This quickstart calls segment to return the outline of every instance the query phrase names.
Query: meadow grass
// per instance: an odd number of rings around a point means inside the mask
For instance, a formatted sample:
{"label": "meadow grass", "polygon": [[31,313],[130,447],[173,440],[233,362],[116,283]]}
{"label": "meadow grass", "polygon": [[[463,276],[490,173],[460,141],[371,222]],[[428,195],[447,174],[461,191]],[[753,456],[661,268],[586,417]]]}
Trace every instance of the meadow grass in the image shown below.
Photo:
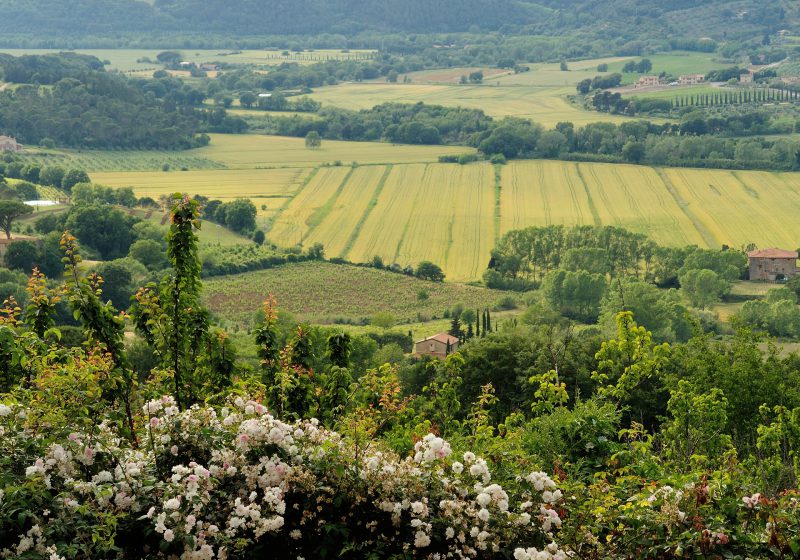
{"label": "meadow grass", "polygon": [[[354,110],[367,109],[384,102],[413,103],[419,102],[484,110],[487,115],[499,118],[511,116],[531,119],[550,129],[559,122],[568,121],[580,126],[594,122],[626,122],[630,117],[585,110],[569,101],[569,96],[576,94],[575,86],[582,80],[598,75],[597,66],[602,63],[609,64],[609,72],[620,71],[625,63],[639,57],[616,57],[568,62],[568,71],[562,71],[559,64],[534,63],[529,65],[530,71],[516,74],[498,69],[485,69],[484,83],[480,85],[458,85],[459,77],[479,68],[466,68],[442,70],[428,70],[407,74],[412,83],[390,84],[381,79],[368,83],[345,83],[317,89],[311,96],[324,104]],[[650,56],[656,72],[665,71],[677,75],[687,73],[704,73],[730,64],[716,59],[708,53],[676,53]],[[639,79],[640,74],[623,74],[623,83],[632,83]]]}

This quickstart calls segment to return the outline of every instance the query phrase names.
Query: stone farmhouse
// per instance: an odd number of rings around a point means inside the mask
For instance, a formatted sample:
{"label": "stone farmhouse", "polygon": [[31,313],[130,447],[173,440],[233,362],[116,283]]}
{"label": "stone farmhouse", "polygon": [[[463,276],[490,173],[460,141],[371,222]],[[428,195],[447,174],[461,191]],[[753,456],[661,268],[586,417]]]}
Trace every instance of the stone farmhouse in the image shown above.
{"label": "stone farmhouse", "polygon": [[754,76],[752,72],[749,71],[747,72],[739,75],[739,82],[742,83],[753,83],[754,79]]}
{"label": "stone farmhouse", "polygon": [[448,355],[457,351],[459,344],[459,339],[446,333],[439,333],[439,334],[426,338],[415,343],[415,356],[420,357],[425,355],[443,359]]}
{"label": "stone farmhouse", "polygon": [[705,82],[705,75],[701,74],[688,74],[679,76],[678,81],[678,85],[694,85],[699,84]]}
{"label": "stone farmhouse", "polygon": [[0,152],[23,152],[23,146],[17,142],[14,138],[6,136],[0,135]]}
{"label": "stone farmhouse", "polygon": [[659,76],[642,76],[635,85],[635,87],[643,87],[656,86],[660,85],[661,81]]}
{"label": "stone farmhouse", "polygon": [[775,281],[790,278],[798,274],[797,266],[798,252],[774,248],[759,250],[752,251],[747,253],[749,264],[749,279],[752,281]]}

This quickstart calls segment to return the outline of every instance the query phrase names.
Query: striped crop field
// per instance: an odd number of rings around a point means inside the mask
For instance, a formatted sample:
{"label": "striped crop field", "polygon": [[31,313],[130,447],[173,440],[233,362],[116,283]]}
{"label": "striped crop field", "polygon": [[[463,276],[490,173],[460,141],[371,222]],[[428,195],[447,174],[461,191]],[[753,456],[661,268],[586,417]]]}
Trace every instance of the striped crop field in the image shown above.
{"label": "striped crop field", "polygon": [[269,240],[282,246],[324,244],[327,257],[341,257],[356,262],[366,262],[378,255],[386,264],[415,265],[426,259],[441,265],[450,281],[467,281],[480,279],[498,237],[509,230],[537,225],[558,224],[612,225],[643,233],[662,244],[676,246],[694,244],[706,247],[746,245],[796,247],[800,226],[794,218],[800,211],[800,174],[745,171],[677,169],[659,169],[641,166],[547,161],[515,161],[501,167],[483,163],[464,165],[431,163],[319,168],[274,220]]}
{"label": "striped crop field", "polygon": [[460,166],[453,164],[435,164],[412,166],[394,166],[351,249],[344,257],[356,261],[368,261],[376,254],[388,263],[396,262],[403,265],[414,265],[423,260],[429,260],[440,265],[452,280],[469,280],[480,276],[488,261],[487,256],[495,242],[494,210],[495,204],[493,167],[486,165]]}
{"label": "striped crop field", "polygon": [[617,226],[644,233],[662,244],[680,246],[695,244],[703,244],[703,239],[690,219],[672,195],[657,171],[649,167],[629,165],[618,165],[580,164],[578,167],[589,198],[596,211],[598,217],[597,224]]}
{"label": "striped crop field", "polygon": [[288,246],[303,244],[309,229],[313,227],[314,219],[323,209],[333,197],[337,196],[340,190],[345,186],[346,180],[353,172],[352,168],[331,167],[318,169],[310,179],[275,220],[270,231],[270,239],[279,245]]}
{"label": "striped crop field", "polygon": [[316,214],[316,220],[312,219],[312,224],[317,225],[308,231],[304,244],[313,244],[318,242],[324,245],[329,256],[339,256],[345,252],[353,233],[357,228],[359,220],[367,211],[383,179],[392,169],[388,166],[370,166],[355,168],[343,188],[335,193]]}
{"label": "striped crop field", "polygon": [[283,206],[297,191],[311,170],[301,168],[281,169],[231,170],[220,170],[173,172],[131,172],[91,173],[93,182],[114,187],[132,186],[137,196],[149,196],[155,199],[176,192],[199,194],[224,201],[240,198],[250,198],[260,211],[262,204],[270,208]]}
{"label": "striped crop field", "polygon": [[[501,176],[501,233],[522,228],[532,223],[547,224],[557,223],[571,225],[593,223],[592,210],[578,168],[578,164],[552,161],[527,161],[511,163],[502,167]],[[561,189],[557,191],[551,187],[555,185],[561,185]]]}
{"label": "striped crop field", "polygon": [[678,194],[685,202],[689,210],[704,224],[713,243],[739,246],[754,243],[761,247],[779,246],[794,249],[798,244],[800,229],[796,218],[800,212],[800,174],[745,171],[722,171],[683,169],[671,169],[664,171]]}

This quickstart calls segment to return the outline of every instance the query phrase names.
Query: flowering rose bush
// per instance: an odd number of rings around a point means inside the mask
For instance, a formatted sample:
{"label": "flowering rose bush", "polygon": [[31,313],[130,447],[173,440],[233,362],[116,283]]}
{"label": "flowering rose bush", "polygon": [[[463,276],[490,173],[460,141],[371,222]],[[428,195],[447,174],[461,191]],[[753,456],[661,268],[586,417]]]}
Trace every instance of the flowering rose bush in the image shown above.
{"label": "flowering rose bush", "polygon": [[262,404],[239,396],[220,409],[197,406],[181,412],[169,395],[143,405],[139,447],[131,446],[103,423],[91,433],[75,431],[61,441],[42,442],[36,428],[28,424],[25,406],[0,404],[0,433],[5,464],[23,462],[18,470],[3,473],[0,482],[0,554],[3,558],[144,557],[177,557],[189,559],[269,557],[492,558],[500,556],[530,559],[568,558],[554,541],[554,532],[562,524],[557,509],[563,498],[552,478],[538,471],[519,478],[513,498],[493,480],[487,462],[468,451],[456,458],[448,442],[430,433],[417,442],[412,457],[403,458],[373,442],[362,446],[320,426],[316,419],[285,424],[271,415]]}

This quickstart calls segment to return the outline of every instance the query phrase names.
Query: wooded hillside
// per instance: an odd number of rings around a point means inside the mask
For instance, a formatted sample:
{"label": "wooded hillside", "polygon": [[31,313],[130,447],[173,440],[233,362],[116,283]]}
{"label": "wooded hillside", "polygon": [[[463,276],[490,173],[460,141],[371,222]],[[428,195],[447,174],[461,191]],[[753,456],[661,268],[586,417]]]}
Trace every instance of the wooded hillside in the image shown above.
{"label": "wooded hillside", "polygon": [[[770,30],[774,31],[795,24],[798,8],[786,0],[757,1],[753,0],[696,2],[681,0],[666,4],[655,0],[538,0],[534,1],[496,0],[233,0],[158,0],[153,4],[128,0],[76,0],[67,4],[56,0],[0,0],[0,20],[15,34],[107,37],[116,33],[151,34],[178,31],[188,34],[209,32],[224,35],[268,35],[376,32],[430,33],[499,30],[508,33],[560,34],[566,31],[582,31],[591,27],[596,36],[622,31],[627,37],[635,25],[635,32],[665,39],[692,36],[709,36],[716,39],[745,38]],[[691,28],[692,21],[703,21],[703,30]]]}

